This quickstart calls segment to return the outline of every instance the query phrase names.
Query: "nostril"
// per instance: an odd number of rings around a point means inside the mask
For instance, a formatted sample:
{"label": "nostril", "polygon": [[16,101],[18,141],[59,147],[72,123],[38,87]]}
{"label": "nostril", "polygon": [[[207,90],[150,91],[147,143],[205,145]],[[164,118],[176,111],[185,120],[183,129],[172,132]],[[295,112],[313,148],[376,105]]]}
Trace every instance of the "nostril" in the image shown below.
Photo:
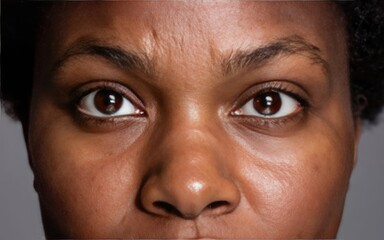
{"label": "nostril", "polygon": [[164,201],[155,201],[153,204],[154,207],[159,208],[170,214],[180,216],[182,215],[178,209],[171,204]]}
{"label": "nostril", "polygon": [[215,201],[213,202],[208,205],[207,206],[206,208],[210,209],[214,209],[219,208],[225,206],[223,207],[230,205],[229,202],[225,201]]}

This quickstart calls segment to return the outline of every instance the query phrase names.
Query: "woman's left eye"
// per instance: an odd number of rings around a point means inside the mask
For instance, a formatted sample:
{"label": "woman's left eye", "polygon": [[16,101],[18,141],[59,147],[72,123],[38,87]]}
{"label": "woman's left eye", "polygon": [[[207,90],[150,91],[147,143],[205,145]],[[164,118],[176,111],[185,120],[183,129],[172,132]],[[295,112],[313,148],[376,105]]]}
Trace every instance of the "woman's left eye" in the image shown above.
{"label": "woman's left eye", "polygon": [[264,118],[280,118],[288,116],[294,113],[299,111],[302,107],[299,101],[288,95],[279,91],[273,90],[265,91],[260,93],[244,104],[240,109],[236,110],[233,114],[235,115],[239,115],[254,116]]}
{"label": "woman's left eye", "polygon": [[131,101],[126,98],[121,94],[115,91],[108,89],[99,89],[91,92],[86,95],[80,99],[78,106],[79,111],[85,114],[95,117],[118,117],[122,116],[139,114],[143,111],[140,110],[131,103]]}

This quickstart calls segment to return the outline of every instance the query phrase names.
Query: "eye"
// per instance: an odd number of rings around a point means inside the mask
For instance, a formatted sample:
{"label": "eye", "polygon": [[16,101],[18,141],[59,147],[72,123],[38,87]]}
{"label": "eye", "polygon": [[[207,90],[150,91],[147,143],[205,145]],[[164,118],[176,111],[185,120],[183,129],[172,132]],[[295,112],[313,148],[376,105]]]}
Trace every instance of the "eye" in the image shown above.
{"label": "eye", "polygon": [[239,109],[234,112],[234,115],[243,115],[260,117],[265,118],[279,118],[287,116],[292,114],[300,110],[302,106],[299,101],[288,95],[284,93],[274,90],[270,90],[268,91],[264,91],[260,93],[250,100]]}
{"label": "eye", "polygon": [[115,91],[108,89],[99,89],[93,91],[82,97],[78,105],[79,110],[84,113],[91,116],[98,117],[116,117],[130,115],[142,114],[142,111],[133,105],[130,100],[126,98],[121,94]]}

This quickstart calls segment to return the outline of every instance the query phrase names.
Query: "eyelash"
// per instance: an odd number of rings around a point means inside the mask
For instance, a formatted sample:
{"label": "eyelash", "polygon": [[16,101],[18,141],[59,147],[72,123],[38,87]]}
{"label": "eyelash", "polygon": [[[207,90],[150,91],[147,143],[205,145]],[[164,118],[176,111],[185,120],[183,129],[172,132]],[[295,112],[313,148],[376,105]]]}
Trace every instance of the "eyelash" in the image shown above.
{"label": "eyelash", "polygon": [[[80,87],[71,93],[72,96],[71,107],[74,108],[74,111],[80,120],[87,123],[97,125],[101,125],[110,123],[114,124],[121,123],[125,122],[125,121],[134,119],[141,118],[146,115],[145,108],[143,102],[133,93],[126,87],[121,85],[120,83],[109,81],[98,81],[96,82],[92,82]],[[121,95],[121,96],[129,101],[134,107],[138,109],[140,113],[136,114],[119,116],[101,117],[94,116],[87,114],[82,110],[80,108],[80,104],[83,99],[87,96],[93,92],[100,91],[102,90],[109,90]]]}
{"label": "eyelash", "polygon": [[[303,118],[304,114],[306,114],[311,107],[306,92],[300,87],[293,83],[281,81],[273,81],[259,84],[242,93],[238,99],[230,112],[230,116],[234,118],[248,127],[255,130],[266,129],[282,128]],[[80,87],[72,93],[73,99],[74,99],[70,105],[75,107],[75,113],[82,122],[88,124],[102,126],[109,123],[112,124],[124,123],[135,118],[146,116],[145,107],[142,101],[133,93],[124,86],[119,83],[108,81],[101,81],[88,84]],[[95,91],[99,91],[102,90],[110,90],[115,92],[127,99],[138,109],[142,112],[142,114],[121,116],[101,117],[92,116],[79,109],[79,104],[86,96]],[[234,113],[258,95],[269,91],[273,91],[285,94],[294,99],[299,103],[301,109],[297,112],[283,117],[273,118],[274,117],[269,118],[246,115],[238,115]]]}
{"label": "eyelash", "polygon": [[[248,90],[239,97],[239,101],[236,102],[234,107],[230,114],[233,117],[238,121],[245,124],[248,127],[255,130],[264,129],[282,128],[303,118],[306,113],[308,112],[311,107],[307,94],[302,88],[293,83],[288,82],[284,81],[274,81],[272,82],[268,82],[257,85]],[[274,117],[268,118],[255,116],[245,115],[240,115],[236,114],[236,111],[241,108],[247,103],[256,97],[260,94],[265,93],[272,91],[282,93],[287,95],[295,100],[299,103],[301,108],[298,112],[282,117],[272,118]]]}

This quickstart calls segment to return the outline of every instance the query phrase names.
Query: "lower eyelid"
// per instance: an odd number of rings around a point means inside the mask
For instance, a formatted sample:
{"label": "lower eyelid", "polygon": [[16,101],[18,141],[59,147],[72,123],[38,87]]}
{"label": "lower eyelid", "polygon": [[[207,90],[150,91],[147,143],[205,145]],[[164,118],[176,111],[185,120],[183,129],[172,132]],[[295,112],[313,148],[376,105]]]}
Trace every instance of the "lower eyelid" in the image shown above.
{"label": "lower eyelid", "polygon": [[297,127],[302,125],[298,123],[305,121],[307,116],[307,112],[304,108],[291,116],[279,118],[261,118],[243,115],[233,116],[232,119],[236,124],[240,124],[241,126],[245,127],[253,132],[256,132],[269,135],[274,133],[281,133],[289,131],[293,131]]}
{"label": "lower eyelid", "polygon": [[82,131],[95,133],[99,132],[102,133],[120,130],[129,127],[138,127],[143,125],[137,123],[145,123],[146,121],[144,117],[134,115],[130,116],[124,116],[116,118],[100,118],[92,117],[88,115],[77,112],[74,120],[76,121],[78,126],[81,127]]}

